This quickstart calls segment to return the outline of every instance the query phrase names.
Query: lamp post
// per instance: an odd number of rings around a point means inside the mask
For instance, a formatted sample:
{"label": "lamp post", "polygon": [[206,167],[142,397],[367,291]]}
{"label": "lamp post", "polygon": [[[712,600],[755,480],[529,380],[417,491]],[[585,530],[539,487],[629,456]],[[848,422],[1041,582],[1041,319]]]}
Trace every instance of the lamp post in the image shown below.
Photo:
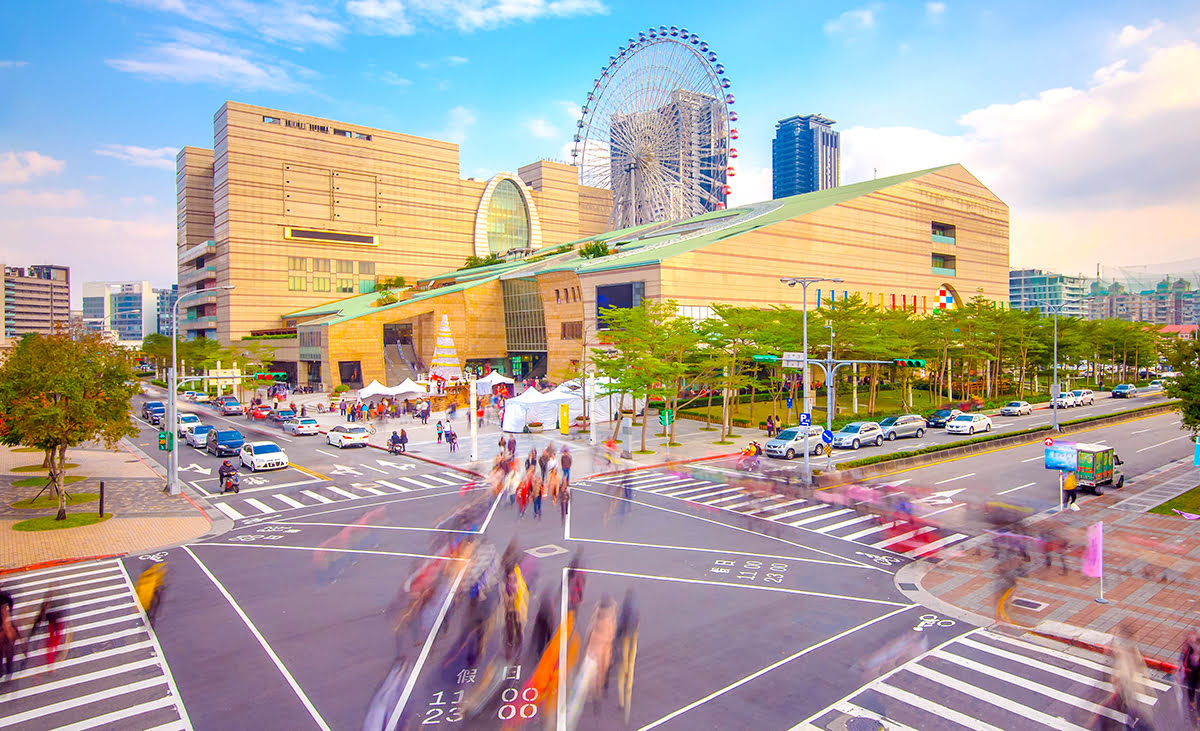
{"label": "lamp post", "polygon": [[186,299],[208,293],[234,289],[234,285],[224,285],[220,286],[205,288],[179,295],[172,309],[172,341],[171,366],[168,377],[167,427],[170,431],[173,446],[168,455],[168,475],[167,490],[170,495],[177,495],[181,492],[178,478],[178,445],[174,443],[174,437],[177,431],[177,408],[176,404],[177,386],[177,352],[178,330],[178,310],[180,302]]}
{"label": "lamp post", "polygon": [[1054,432],[1059,432],[1058,413],[1058,400],[1061,388],[1058,378],[1058,318],[1059,314],[1068,301],[1064,301],[1055,306],[1046,306],[1053,314],[1054,319],[1053,374],[1053,380],[1051,392],[1052,398],[1052,428]]}
{"label": "lamp post", "polygon": [[[794,288],[798,283],[802,288],[802,317],[803,343],[802,396],[804,407],[804,413],[812,414],[808,410],[808,391],[809,385],[807,351],[808,344],[807,325],[807,287],[811,284],[821,282],[839,283],[845,281],[841,278],[807,277],[797,277],[793,278],[781,278],[780,282]],[[810,457],[810,450],[806,448],[804,452],[804,483],[810,486],[812,481]]]}

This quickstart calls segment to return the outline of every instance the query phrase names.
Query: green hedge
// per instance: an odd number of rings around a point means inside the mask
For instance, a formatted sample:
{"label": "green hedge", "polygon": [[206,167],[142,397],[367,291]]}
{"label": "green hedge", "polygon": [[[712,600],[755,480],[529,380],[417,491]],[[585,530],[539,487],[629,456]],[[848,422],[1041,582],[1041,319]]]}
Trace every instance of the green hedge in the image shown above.
{"label": "green hedge", "polygon": [[271,334],[258,336],[248,335],[241,336],[241,341],[260,340],[285,339],[293,339],[297,338],[297,333],[281,333],[279,334]]}
{"label": "green hedge", "polygon": [[[991,434],[941,445],[935,445],[912,451],[904,451],[881,455],[877,455],[844,463],[839,468],[843,470],[931,453],[968,445],[993,441],[998,439],[1021,435],[1029,435],[1053,430],[1050,425],[1045,425],[1005,434]],[[1112,414],[1091,416],[1060,422],[1060,426],[1067,426],[1087,423],[1110,418],[1119,415],[1130,415],[1162,406],[1162,404],[1155,404]]]}
{"label": "green hedge", "polygon": [[164,389],[168,388],[168,383],[165,381],[157,379],[152,379],[151,382],[154,385],[160,387]]}

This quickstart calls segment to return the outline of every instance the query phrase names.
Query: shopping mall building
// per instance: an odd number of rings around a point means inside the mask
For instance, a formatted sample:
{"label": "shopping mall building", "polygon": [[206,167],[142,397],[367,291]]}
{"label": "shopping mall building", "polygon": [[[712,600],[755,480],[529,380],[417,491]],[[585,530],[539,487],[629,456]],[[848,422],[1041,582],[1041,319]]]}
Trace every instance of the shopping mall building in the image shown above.
{"label": "shopping mall building", "polygon": [[[874,306],[924,313],[957,306],[980,295],[1005,307],[1009,298],[1009,223],[1007,206],[962,166],[956,164],[710,213],[690,219],[580,236],[567,247],[532,240],[534,212],[524,196],[516,214],[527,221],[510,229],[527,232],[505,246],[531,252],[522,258],[491,266],[460,270],[463,254],[450,257],[441,273],[412,276],[429,268],[407,265],[408,288],[354,295],[282,312],[273,327],[298,336],[278,352],[282,367],[296,372],[301,383],[362,385],[374,379],[392,385],[428,367],[443,318],[448,323],[458,357],[469,367],[562,380],[598,342],[599,312],[608,305],[633,306],[644,298],[675,300],[683,316],[710,317],[713,303],[758,307],[801,304],[802,289],[783,286],[780,277],[813,276],[843,279],[838,285],[818,284],[808,288],[808,307],[857,294]],[[613,253],[597,258],[581,258],[576,249],[592,241],[604,242]],[[478,246],[479,238],[467,231],[461,239]],[[585,189],[573,188],[571,194],[583,199]]]}

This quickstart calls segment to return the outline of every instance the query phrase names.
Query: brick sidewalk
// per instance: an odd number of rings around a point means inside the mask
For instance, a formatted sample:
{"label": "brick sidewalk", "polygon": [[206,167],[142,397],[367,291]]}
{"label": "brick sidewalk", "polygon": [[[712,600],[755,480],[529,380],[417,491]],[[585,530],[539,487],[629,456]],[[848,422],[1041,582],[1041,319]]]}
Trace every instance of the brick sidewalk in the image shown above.
{"label": "brick sidewalk", "polygon": [[[1033,532],[1054,524],[1071,545],[1066,561],[1067,573],[1063,574],[1059,564],[1046,568],[1041,554],[1031,549],[1031,559],[999,616],[999,567],[986,537],[977,539],[962,551],[942,556],[920,581],[921,587],[935,598],[969,612],[1012,623],[1038,632],[1097,645],[1108,645],[1113,628],[1127,618],[1137,627],[1137,639],[1147,656],[1174,663],[1186,631],[1200,628],[1200,525],[1181,518],[1111,509],[1113,505],[1129,497],[1130,487],[1081,502],[1081,511],[1054,514],[1029,523]],[[1079,567],[1088,525],[1104,521],[1104,594],[1109,604],[1097,603],[1099,579],[1083,576]],[[1200,470],[1182,461],[1135,483],[1142,491],[1190,473],[1200,485]]]}

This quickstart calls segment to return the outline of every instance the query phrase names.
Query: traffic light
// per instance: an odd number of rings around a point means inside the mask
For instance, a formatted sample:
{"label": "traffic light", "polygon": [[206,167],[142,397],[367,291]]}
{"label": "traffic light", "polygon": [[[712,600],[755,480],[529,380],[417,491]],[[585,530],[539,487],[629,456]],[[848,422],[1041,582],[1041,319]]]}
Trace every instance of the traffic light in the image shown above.
{"label": "traffic light", "polygon": [[894,365],[899,367],[922,368],[926,367],[926,361],[923,359],[894,359]]}
{"label": "traffic light", "polygon": [[169,431],[160,431],[158,435],[158,446],[160,451],[171,451],[173,448],[174,434]]}

